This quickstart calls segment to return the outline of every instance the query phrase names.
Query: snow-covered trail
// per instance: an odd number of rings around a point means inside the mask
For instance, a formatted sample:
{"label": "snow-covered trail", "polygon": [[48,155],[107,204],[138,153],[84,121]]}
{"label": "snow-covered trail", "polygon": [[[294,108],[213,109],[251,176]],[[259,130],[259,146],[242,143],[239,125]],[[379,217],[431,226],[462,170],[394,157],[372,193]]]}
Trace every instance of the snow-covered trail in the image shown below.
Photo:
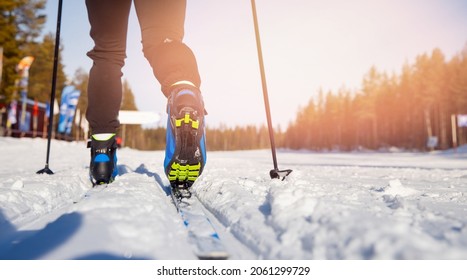
{"label": "snow-covered trail", "polygon": [[[282,152],[278,154],[280,167],[294,169],[293,173],[285,181],[269,180],[268,172],[272,165],[269,151],[215,152],[208,153],[208,164],[203,175],[194,186],[195,193],[206,208],[229,252],[232,259],[467,259],[467,152],[464,147],[457,152],[417,153],[328,153]],[[127,149],[119,150],[120,177],[108,187],[92,190],[84,197],[90,186],[87,178],[89,154],[83,143],[52,142],[51,168],[56,174],[51,176],[34,174],[43,166],[46,144],[44,140],[0,138],[0,154],[3,164],[0,170],[0,258],[79,259],[195,259],[186,240],[186,232],[166,192],[167,181],[162,170],[163,152],[144,152]]]}
{"label": "snow-covered trail", "polygon": [[[223,164],[212,164],[201,180],[198,194],[223,223],[229,226],[234,235],[263,258],[300,259],[467,259],[467,163],[465,154],[422,154],[404,153],[392,154],[370,153],[347,154],[289,153],[279,155],[281,167],[295,169],[287,181],[271,181],[261,173],[244,172],[248,170],[266,171],[270,163],[266,164],[267,158],[259,152],[232,153],[232,158],[225,159],[226,154],[222,154]],[[229,180],[215,180],[221,174],[227,174],[226,170],[230,170]],[[243,169],[239,169],[240,161],[248,162]]]}
{"label": "snow-covered trail", "polygon": [[[150,258],[154,259],[195,258],[186,247],[184,229],[177,217],[172,206],[167,202],[161,188],[156,188],[154,181],[147,177],[146,184],[137,173],[133,176],[124,174],[117,184],[106,187],[101,186],[92,190],[74,204],[58,209],[19,229],[20,232],[34,232],[24,237],[15,235],[21,242],[16,241],[6,253],[9,258],[24,258],[33,259],[37,258],[56,259],[113,259],[132,258],[141,259]],[[168,247],[161,252],[160,247]]]}
{"label": "snow-covered trail", "polygon": [[[83,148],[83,144],[54,142],[54,148],[58,148],[51,160],[51,169],[56,173],[52,176],[34,174],[34,168],[26,167],[22,162],[16,171],[11,169],[7,170],[10,178],[2,181],[2,187],[7,186],[7,191],[0,189],[0,196],[3,206],[0,210],[0,259],[196,259],[187,240],[186,230],[168,194],[168,181],[158,174],[163,174],[160,162],[163,152],[143,153],[129,150],[130,157],[126,158],[126,151],[121,152],[120,161],[127,164],[119,164],[119,177],[114,183],[92,189],[87,176],[89,151]],[[219,228],[219,234],[237,248],[233,249],[228,246],[231,255],[236,258],[252,254],[227,233],[220,224],[216,223]],[[64,152],[69,149],[67,164],[63,161],[57,169],[53,168],[59,159],[58,151]],[[156,162],[158,166],[149,170],[143,162]],[[40,158],[36,152],[31,150],[29,156],[33,158]],[[25,139],[26,142],[41,143],[43,141]],[[13,145],[7,145],[12,149],[17,148]],[[34,164],[39,166],[40,160]]]}

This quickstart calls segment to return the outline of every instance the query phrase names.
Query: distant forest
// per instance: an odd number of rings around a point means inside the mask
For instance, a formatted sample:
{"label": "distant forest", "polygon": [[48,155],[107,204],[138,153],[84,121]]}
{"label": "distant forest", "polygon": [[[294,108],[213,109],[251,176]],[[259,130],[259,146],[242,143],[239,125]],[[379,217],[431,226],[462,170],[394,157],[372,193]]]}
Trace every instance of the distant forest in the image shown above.
{"label": "distant forest", "polygon": [[[296,119],[287,129],[282,147],[294,149],[310,149],[314,150],[329,149],[351,150],[361,148],[377,149],[388,147],[423,150],[427,149],[427,139],[434,136],[439,140],[435,148],[443,149],[452,148],[452,115],[467,114],[467,46],[463,51],[447,61],[441,50],[435,48],[431,54],[424,54],[417,56],[414,63],[404,65],[400,74],[380,72],[373,66],[363,78],[361,89],[355,92],[344,89],[334,92],[319,92],[317,98],[310,99],[309,103],[298,112]],[[465,127],[456,131],[460,144],[467,144],[467,132]]]}

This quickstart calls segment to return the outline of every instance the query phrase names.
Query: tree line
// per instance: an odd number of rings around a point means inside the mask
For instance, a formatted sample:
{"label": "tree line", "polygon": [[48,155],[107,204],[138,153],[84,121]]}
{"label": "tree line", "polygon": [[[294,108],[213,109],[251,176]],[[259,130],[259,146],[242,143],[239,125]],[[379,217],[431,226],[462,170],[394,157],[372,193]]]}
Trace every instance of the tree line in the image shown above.
{"label": "tree line", "polygon": [[[374,149],[393,147],[408,149],[427,150],[427,140],[436,137],[437,141],[436,148],[443,149],[451,148],[453,144],[452,115],[467,114],[467,47],[448,61],[440,49],[434,49],[431,53],[418,55],[413,64],[406,63],[399,74],[389,74],[372,67],[363,79],[361,89],[354,91],[343,88],[335,92],[319,92],[317,98],[311,98],[308,104],[300,109],[294,122],[288,126],[283,147],[294,149],[331,150],[331,149],[348,150],[363,148]],[[457,129],[462,144],[466,144],[466,133],[465,129]]]}

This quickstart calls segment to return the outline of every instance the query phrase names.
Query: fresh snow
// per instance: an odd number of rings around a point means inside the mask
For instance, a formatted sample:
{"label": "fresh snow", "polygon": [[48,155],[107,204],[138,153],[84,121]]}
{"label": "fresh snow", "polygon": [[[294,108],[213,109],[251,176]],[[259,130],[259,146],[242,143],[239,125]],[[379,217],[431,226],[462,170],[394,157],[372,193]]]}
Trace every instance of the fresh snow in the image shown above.
{"label": "fresh snow", "polygon": [[[278,156],[280,167],[294,169],[293,173],[284,181],[270,179],[268,173],[272,166],[270,151],[209,152],[205,171],[193,189],[222,239],[231,259],[467,259],[467,149],[463,147],[457,151],[423,153],[393,152],[316,153],[301,151],[279,151]],[[168,183],[162,168],[164,154],[162,151],[144,152],[125,148],[118,151],[120,175],[113,184],[92,189],[88,178],[89,152],[83,142],[52,141],[50,165],[55,175],[39,175],[35,172],[44,167],[47,142],[42,139],[30,139],[0,138],[0,259],[195,259],[188,240],[187,232],[169,196]]]}

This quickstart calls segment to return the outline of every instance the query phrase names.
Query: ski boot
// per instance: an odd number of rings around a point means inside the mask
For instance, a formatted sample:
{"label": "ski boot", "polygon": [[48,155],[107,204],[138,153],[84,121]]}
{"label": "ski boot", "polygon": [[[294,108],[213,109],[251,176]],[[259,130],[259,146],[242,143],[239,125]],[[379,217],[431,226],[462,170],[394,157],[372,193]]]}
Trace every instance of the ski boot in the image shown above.
{"label": "ski boot", "polygon": [[204,118],[205,114],[204,105],[201,94],[197,88],[193,86],[185,85],[185,86],[174,89],[168,100],[167,111],[169,117],[168,120],[166,136],[166,151],[164,163],[165,172],[170,182],[172,189],[179,194],[185,193],[185,196],[189,196],[189,189],[202,172],[206,161],[206,152],[204,126]]}
{"label": "ski boot", "polygon": [[117,146],[115,139],[115,134],[105,133],[107,134],[95,134],[91,136],[91,140],[88,144],[88,147],[91,148],[90,176],[91,181],[93,184],[93,186],[103,184],[107,184],[112,182],[118,174],[117,165],[117,158],[116,154]]}

